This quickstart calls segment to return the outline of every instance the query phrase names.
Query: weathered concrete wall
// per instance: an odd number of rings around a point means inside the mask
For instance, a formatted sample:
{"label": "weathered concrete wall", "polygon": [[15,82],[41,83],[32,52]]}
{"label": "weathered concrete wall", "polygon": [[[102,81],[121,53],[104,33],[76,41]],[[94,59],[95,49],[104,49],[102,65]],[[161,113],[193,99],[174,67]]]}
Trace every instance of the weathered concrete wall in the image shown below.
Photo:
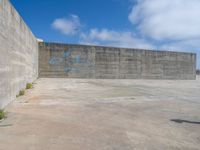
{"label": "weathered concrete wall", "polygon": [[196,55],[191,53],[182,53],[178,52],[160,51],[140,50],[134,49],[114,48],[95,46],[71,45],[64,44],[48,43],[39,43],[39,77],[58,77],[81,78],[88,78],[127,79],[196,79]]}
{"label": "weathered concrete wall", "polygon": [[15,99],[16,95],[20,89],[24,88],[27,82],[32,82],[37,78],[38,74],[38,44],[36,39],[32,33],[26,25],[20,16],[10,3],[8,0],[0,0],[0,109],[6,105],[10,102]]}

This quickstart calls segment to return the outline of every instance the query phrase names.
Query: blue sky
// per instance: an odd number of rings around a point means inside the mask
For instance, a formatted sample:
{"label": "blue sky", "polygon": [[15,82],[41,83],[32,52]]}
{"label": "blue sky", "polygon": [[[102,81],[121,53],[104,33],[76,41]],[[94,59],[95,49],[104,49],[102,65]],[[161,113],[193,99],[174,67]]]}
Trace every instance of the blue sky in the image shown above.
{"label": "blue sky", "polygon": [[129,0],[124,0],[124,2],[117,0],[86,0],[82,1],[78,0],[19,0],[11,0],[11,1],[17,10],[32,30],[35,35],[39,38],[41,38],[47,41],[70,42],[76,43],[79,42],[79,36],[77,35],[74,36],[70,35],[61,34],[57,31],[53,29],[52,24],[55,19],[60,18],[68,18],[72,15],[76,15],[80,17],[80,20],[82,25],[81,30],[86,32],[92,28],[107,28],[115,30],[124,30],[124,29],[128,30],[132,28],[132,27],[127,17],[130,11],[129,4]]}
{"label": "blue sky", "polygon": [[197,53],[198,57],[198,68],[200,68],[200,49],[200,0],[178,0],[174,1],[170,0],[83,0],[85,1],[76,0],[11,0],[12,3],[23,18],[37,38],[43,39],[45,41],[70,43],[103,45],[136,48],[156,49],[176,51],[193,52]]}

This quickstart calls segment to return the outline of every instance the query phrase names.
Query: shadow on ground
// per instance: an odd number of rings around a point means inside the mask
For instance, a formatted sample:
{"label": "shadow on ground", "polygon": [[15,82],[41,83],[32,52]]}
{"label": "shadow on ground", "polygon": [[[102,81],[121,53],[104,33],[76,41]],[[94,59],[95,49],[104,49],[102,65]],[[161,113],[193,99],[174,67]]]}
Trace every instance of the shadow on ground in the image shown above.
{"label": "shadow on ground", "polygon": [[195,124],[199,124],[200,126],[200,122],[192,121],[185,120],[179,119],[172,119],[169,121],[172,121],[178,123],[186,123]]}

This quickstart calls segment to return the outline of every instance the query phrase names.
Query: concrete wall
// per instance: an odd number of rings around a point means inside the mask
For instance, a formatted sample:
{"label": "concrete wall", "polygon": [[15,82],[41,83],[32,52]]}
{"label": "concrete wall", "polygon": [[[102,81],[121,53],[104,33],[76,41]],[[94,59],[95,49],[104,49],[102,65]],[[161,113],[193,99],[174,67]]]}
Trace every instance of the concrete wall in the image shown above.
{"label": "concrete wall", "polygon": [[196,55],[191,53],[185,53],[164,51],[160,51],[140,50],[134,49],[114,48],[94,46],[73,45],[50,43],[39,43],[39,77],[58,77],[81,78],[100,78],[117,79],[115,78],[124,79],[196,79]]}
{"label": "concrete wall", "polygon": [[196,73],[198,75],[200,75],[200,70],[197,70]]}
{"label": "concrete wall", "polygon": [[16,98],[16,96],[20,89],[24,88],[27,82],[32,82],[37,78],[38,74],[38,44],[35,37],[26,25],[22,19],[13,7],[8,0],[0,0],[0,109]]}

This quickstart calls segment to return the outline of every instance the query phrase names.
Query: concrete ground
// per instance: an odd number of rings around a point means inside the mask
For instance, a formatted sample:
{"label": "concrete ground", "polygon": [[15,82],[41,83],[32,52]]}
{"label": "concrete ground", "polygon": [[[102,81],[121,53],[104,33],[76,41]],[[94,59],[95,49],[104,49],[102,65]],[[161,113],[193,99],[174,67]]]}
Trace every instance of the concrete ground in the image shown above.
{"label": "concrete ground", "polygon": [[8,114],[8,118],[0,123],[0,150],[135,150],[196,150],[200,149],[200,78],[198,77],[196,81],[178,81],[144,80],[98,80],[76,79],[38,79],[35,84],[35,88],[27,92],[25,96],[20,97],[7,108]]}

